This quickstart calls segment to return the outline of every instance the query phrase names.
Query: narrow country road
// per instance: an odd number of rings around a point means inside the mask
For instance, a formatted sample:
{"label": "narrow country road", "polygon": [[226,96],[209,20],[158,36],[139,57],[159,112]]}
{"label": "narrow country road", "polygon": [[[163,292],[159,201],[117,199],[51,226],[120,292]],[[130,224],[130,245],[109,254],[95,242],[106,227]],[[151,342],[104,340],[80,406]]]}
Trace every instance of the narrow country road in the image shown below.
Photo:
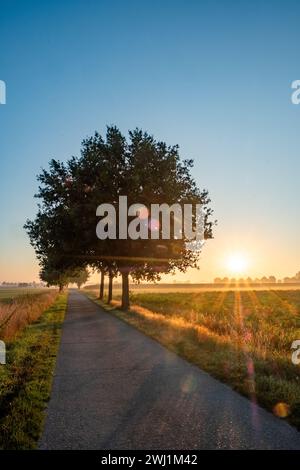
{"label": "narrow country road", "polygon": [[75,291],[71,291],[58,357],[50,402],[48,407],[44,432],[38,446],[42,449],[252,449],[300,449],[300,433],[290,426],[236,393],[229,388],[166,349],[153,340],[109,314],[83,295]]}

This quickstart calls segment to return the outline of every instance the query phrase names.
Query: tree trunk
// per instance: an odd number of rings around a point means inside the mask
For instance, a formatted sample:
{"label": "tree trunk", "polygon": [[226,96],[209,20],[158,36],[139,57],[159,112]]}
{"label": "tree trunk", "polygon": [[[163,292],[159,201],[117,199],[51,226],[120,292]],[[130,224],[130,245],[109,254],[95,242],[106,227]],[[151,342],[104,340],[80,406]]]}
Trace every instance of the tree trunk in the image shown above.
{"label": "tree trunk", "polygon": [[101,270],[100,284],[99,299],[102,300],[103,300],[104,294],[104,270]]}
{"label": "tree trunk", "polygon": [[122,303],[121,308],[124,310],[128,310],[130,305],[129,300],[129,275],[127,272],[123,272],[122,275]]}
{"label": "tree trunk", "polygon": [[63,292],[64,288],[64,285],[60,284],[59,285],[59,292]]}
{"label": "tree trunk", "polygon": [[111,271],[109,273],[109,277],[108,294],[108,304],[112,301],[112,297],[113,283],[113,275]]}

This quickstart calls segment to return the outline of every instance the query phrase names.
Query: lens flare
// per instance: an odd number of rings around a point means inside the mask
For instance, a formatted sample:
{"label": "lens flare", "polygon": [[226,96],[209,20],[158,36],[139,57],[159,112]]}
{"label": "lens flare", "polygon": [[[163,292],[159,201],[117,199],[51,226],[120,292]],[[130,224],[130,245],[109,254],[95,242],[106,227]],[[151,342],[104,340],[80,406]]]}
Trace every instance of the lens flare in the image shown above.
{"label": "lens flare", "polygon": [[283,402],[278,402],[273,409],[273,412],[277,417],[282,418],[286,418],[290,413],[290,409],[289,405]]}

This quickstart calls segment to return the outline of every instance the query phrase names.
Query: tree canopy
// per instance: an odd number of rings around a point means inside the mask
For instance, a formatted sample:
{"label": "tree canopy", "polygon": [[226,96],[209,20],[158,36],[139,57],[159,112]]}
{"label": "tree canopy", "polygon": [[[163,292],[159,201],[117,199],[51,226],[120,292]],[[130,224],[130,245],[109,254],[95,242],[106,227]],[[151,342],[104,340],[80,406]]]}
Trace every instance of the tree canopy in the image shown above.
{"label": "tree canopy", "polygon": [[[108,274],[112,277],[118,274],[122,276],[123,288],[122,307],[129,308],[129,274],[135,280],[158,280],[162,273],[170,273],[178,269],[184,272],[187,268],[197,266],[199,252],[190,249],[185,236],[180,239],[161,239],[161,223],[157,220],[159,236],[157,239],[109,239],[99,240],[96,235],[97,220],[96,209],[102,203],[112,204],[119,212],[118,201],[120,196],[127,196],[128,205],[139,203],[148,207],[152,204],[201,204],[204,212],[204,239],[212,238],[213,223],[211,219],[212,212],[208,192],[198,188],[191,174],[193,163],[190,159],[181,160],[178,146],[169,146],[163,142],[155,140],[153,136],[139,129],[131,130],[127,140],[115,126],[107,127],[105,140],[98,132],[83,141],[80,156],[70,158],[65,163],[52,159],[47,170],[43,170],[38,176],[39,186],[36,196],[39,200],[38,213],[33,221],[28,220],[25,226],[37,255],[41,268],[41,277],[50,276],[50,272],[63,274],[75,269],[84,269],[88,266]],[[135,217],[130,215],[127,220],[131,220]]]}

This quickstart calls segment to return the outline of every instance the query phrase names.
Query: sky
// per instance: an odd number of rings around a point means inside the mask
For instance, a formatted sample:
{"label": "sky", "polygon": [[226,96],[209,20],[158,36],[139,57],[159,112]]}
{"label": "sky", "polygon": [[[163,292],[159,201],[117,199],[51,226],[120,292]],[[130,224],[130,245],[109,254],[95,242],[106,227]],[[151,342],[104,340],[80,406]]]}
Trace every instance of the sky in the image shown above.
{"label": "sky", "polygon": [[94,0],[28,1],[0,0],[0,79],[5,81],[7,89],[6,105],[0,105],[0,281],[38,281],[38,265],[23,226],[27,218],[35,217],[37,200],[32,197],[37,189],[36,176],[52,157],[62,160],[79,154],[81,141],[96,130],[104,134],[106,125],[115,124],[125,133],[130,129],[140,127],[169,144],[179,144],[182,157],[195,159],[193,174],[200,188],[208,188],[218,224],[214,231],[214,239],[207,242],[201,255],[199,271],[192,270],[174,279],[195,282],[209,281],[218,276],[228,276],[232,274],[227,258],[239,254],[247,260],[246,274],[254,277],[274,274],[278,277],[293,275],[300,270],[299,241],[300,236],[299,199],[299,178],[300,168],[299,149],[300,107],[291,103],[291,83],[300,78],[299,52],[300,34],[299,22],[300,1],[188,0],[142,1]]}

